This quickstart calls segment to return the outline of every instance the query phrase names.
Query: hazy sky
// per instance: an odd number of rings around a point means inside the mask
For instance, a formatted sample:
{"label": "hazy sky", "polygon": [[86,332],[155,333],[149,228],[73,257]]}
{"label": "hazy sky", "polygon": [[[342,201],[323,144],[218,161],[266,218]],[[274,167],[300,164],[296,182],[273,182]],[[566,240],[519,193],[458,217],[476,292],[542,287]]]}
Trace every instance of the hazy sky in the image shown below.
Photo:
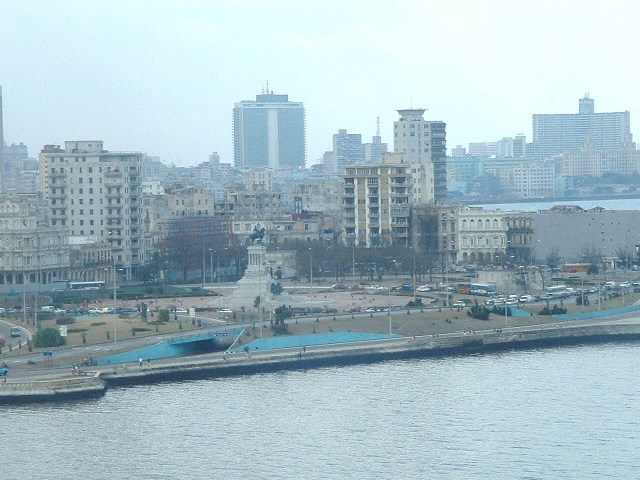
{"label": "hazy sky", "polygon": [[0,84],[3,88],[5,140],[9,143],[24,141],[33,157],[44,144],[84,139],[103,139],[107,149],[142,151],[178,165],[193,165],[206,160],[209,153],[217,150],[224,162],[232,162],[232,110],[235,102],[253,99],[269,81],[269,89],[303,102],[306,110],[308,166],[332,147],[332,134],[342,127],[368,141],[375,133],[376,117],[380,117],[382,138],[393,148],[392,127],[399,108],[428,108],[425,118],[447,122],[448,147],[475,141],[491,141],[522,132],[531,140],[531,113],[577,113],[578,98],[588,91],[599,111],[640,111],[640,95],[636,76],[639,8],[637,2],[553,0],[517,1],[309,1],[56,1],[0,0]]}

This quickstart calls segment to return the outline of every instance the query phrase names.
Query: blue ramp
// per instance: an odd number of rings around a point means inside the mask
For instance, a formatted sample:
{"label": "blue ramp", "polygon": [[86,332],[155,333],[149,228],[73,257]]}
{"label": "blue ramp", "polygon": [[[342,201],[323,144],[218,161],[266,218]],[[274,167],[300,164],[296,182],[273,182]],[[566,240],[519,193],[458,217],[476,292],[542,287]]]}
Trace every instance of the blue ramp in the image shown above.
{"label": "blue ramp", "polygon": [[385,339],[402,337],[401,335],[391,334],[382,334],[358,332],[330,332],[326,333],[302,335],[296,336],[282,336],[255,340],[243,346],[231,350],[231,352],[238,353],[253,350],[266,350],[273,349],[292,348],[317,345],[326,345],[342,343]]}

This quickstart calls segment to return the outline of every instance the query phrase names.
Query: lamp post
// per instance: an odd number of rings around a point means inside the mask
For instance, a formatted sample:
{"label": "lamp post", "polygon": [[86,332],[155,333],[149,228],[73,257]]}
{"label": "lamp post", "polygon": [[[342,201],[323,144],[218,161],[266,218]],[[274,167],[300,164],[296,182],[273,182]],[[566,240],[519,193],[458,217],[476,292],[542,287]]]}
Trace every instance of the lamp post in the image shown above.
{"label": "lamp post", "polygon": [[389,333],[391,336],[392,332],[392,328],[390,304],[390,299],[391,287],[388,287],[388,302],[387,309],[388,315]]}
{"label": "lamp post", "polygon": [[415,306],[416,298],[416,292],[417,288],[416,279],[416,254],[415,249],[416,248],[412,247],[413,257],[413,269],[412,273],[413,293],[413,302]]}
{"label": "lamp post", "polygon": [[[210,257],[210,265],[211,279],[212,284],[214,280],[213,260],[213,249],[211,248],[209,249]],[[216,273],[219,277],[219,253],[218,255],[218,270],[217,268]]]}
{"label": "lamp post", "polygon": [[115,257],[112,253],[113,267],[113,304],[114,326],[114,345],[118,344],[117,343],[117,324],[116,303],[116,287],[117,289],[116,280],[116,268]]}
{"label": "lamp post", "polygon": [[313,295],[313,263],[312,248],[310,247],[309,246],[310,264],[310,287],[311,295]]}
{"label": "lamp post", "polygon": [[354,287],[355,285],[355,241],[356,241],[354,236],[354,239],[352,247],[352,280]]}

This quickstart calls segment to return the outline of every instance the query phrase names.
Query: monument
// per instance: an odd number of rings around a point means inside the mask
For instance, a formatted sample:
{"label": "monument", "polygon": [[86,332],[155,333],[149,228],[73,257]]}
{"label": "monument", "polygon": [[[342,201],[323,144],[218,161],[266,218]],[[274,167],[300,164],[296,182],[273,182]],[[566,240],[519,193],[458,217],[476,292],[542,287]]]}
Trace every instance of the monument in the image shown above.
{"label": "monument", "polygon": [[326,304],[327,300],[316,300],[306,295],[293,295],[283,292],[276,296],[272,291],[272,284],[276,283],[273,279],[271,274],[273,270],[267,259],[266,246],[262,243],[265,231],[256,224],[252,234],[248,237],[252,244],[247,247],[248,255],[248,265],[243,276],[237,283],[237,287],[230,296],[225,298],[221,297],[220,301],[225,303],[224,307],[237,311],[244,309],[245,312],[257,312],[256,300],[259,296],[264,311],[268,311],[281,305],[296,306],[314,306]]}

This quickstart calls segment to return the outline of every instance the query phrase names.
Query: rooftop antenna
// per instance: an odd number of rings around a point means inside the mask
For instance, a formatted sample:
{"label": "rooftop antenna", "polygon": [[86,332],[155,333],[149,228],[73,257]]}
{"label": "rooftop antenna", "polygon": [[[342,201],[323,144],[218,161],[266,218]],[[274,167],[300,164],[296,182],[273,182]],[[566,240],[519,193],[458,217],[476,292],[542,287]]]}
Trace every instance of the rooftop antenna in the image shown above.
{"label": "rooftop antenna", "polygon": [[376,124],[377,125],[376,130],[376,136],[380,137],[380,117],[377,117]]}
{"label": "rooftop antenna", "polygon": [[267,79],[266,86],[266,91],[268,95],[269,93],[269,83]]}

